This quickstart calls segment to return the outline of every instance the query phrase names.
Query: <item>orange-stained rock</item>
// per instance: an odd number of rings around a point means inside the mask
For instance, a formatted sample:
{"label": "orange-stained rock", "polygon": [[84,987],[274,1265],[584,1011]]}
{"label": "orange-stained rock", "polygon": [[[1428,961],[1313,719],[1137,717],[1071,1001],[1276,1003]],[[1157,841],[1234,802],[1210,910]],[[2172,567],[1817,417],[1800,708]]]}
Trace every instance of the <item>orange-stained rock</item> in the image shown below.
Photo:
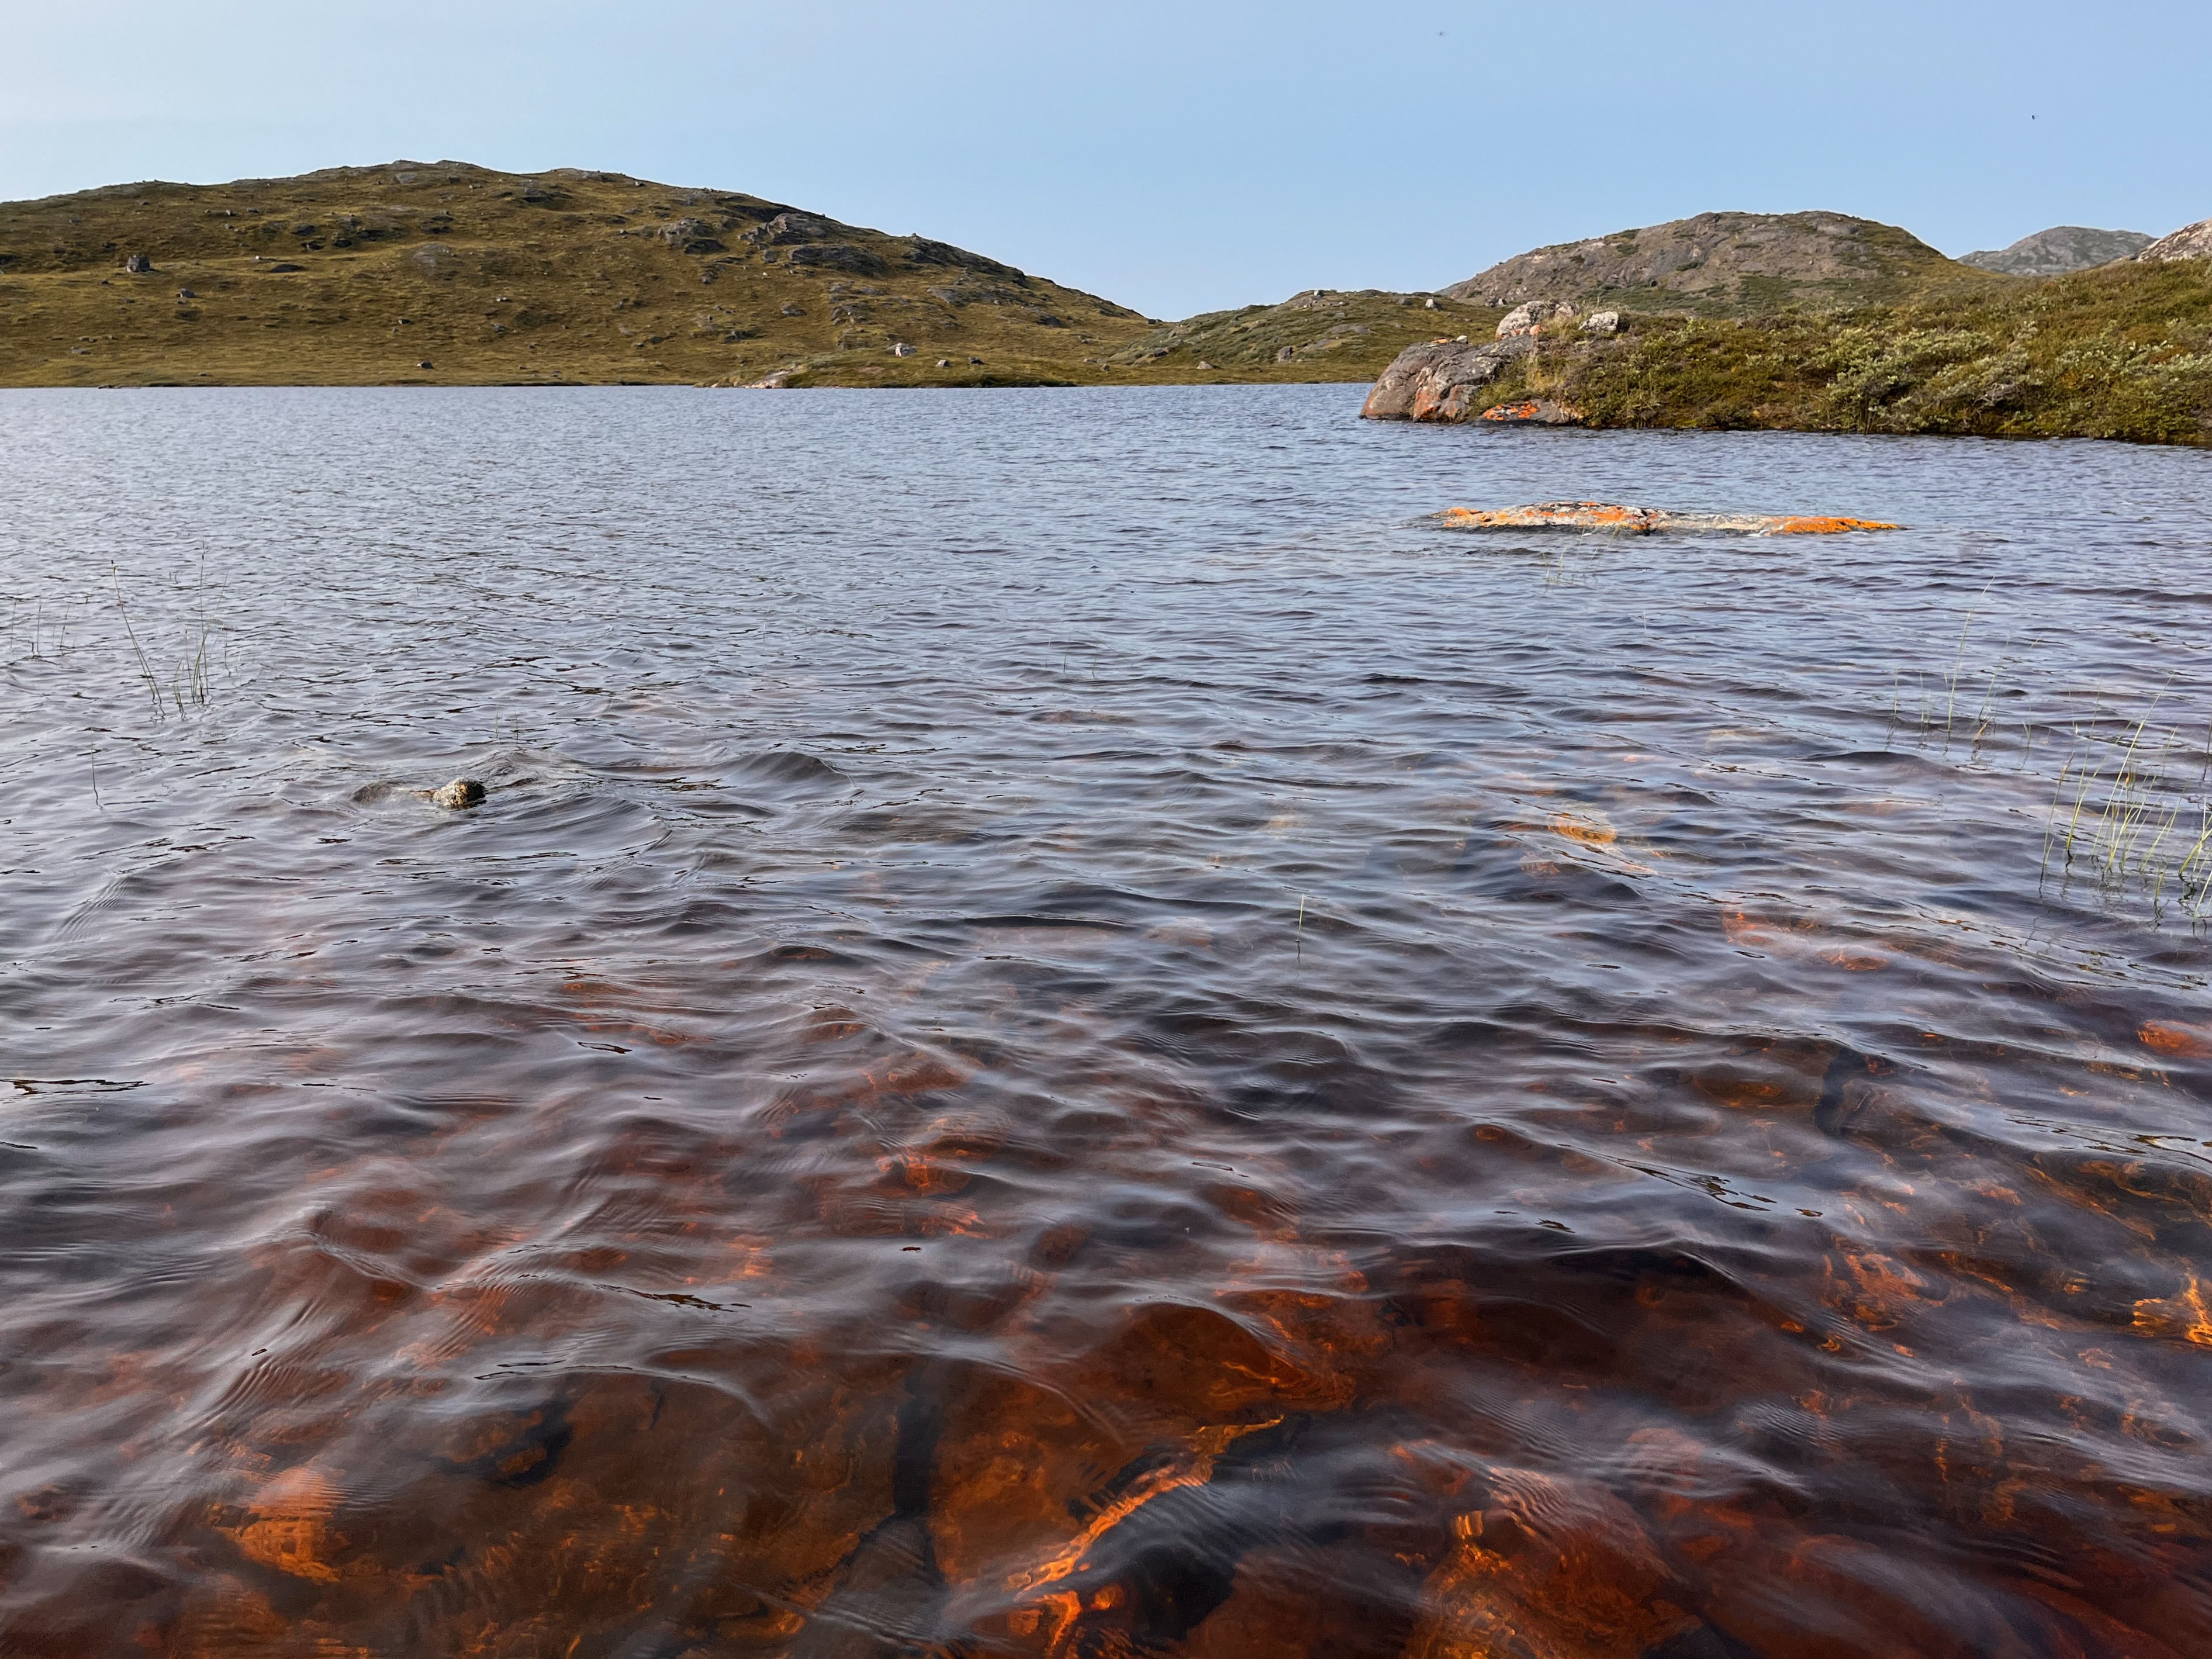
{"label": "orange-stained rock", "polygon": [[1483,410],[1479,418],[1484,423],[1500,426],[1543,426],[1549,427],[1580,425],[1585,417],[1581,410],[1550,398],[1535,398],[1495,405]]}
{"label": "orange-stained rock", "polygon": [[1406,349],[1382,374],[1362,408],[1362,418],[1425,422],[1466,421],[1483,405],[1479,389],[1494,380],[1507,365],[1534,349],[1534,337],[1524,335],[1475,343],[1462,337],[1417,343]]}
{"label": "orange-stained rock", "polygon": [[1739,533],[1761,536],[1835,533],[1899,528],[1890,522],[1842,517],[1673,513],[1664,510],[1587,501],[1567,501],[1488,510],[1455,507],[1434,515],[1443,528],[1462,531],[1507,530],[1563,530],[1615,534],[1688,533]]}

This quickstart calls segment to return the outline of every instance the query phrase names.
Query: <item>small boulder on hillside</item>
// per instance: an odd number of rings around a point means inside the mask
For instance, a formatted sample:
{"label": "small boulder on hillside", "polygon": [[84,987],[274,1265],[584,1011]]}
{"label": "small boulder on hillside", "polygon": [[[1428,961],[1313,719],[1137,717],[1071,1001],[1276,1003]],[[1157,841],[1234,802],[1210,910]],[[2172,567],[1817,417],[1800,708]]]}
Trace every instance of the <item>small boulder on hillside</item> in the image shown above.
{"label": "small boulder on hillside", "polygon": [[2212,219],[2206,219],[2185,227],[2150,244],[2135,256],[2141,262],[2161,262],[2180,259],[2212,258]]}
{"label": "small boulder on hillside", "polygon": [[155,270],[149,257],[142,253],[134,253],[126,257],[123,266],[128,274],[149,274]]}
{"label": "small boulder on hillside", "polygon": [[725,251],[725,245],[714,236],[717,227],[698,217],[683,217],[659,227],[659,234],[664,241],[682,252],[696,254]]}
{"label": "small boulder on hillside", "polygon": [[1572,304],[1532,301],[1519,305],[1498,324],[1496,336],[1501,339],[1538,333],[1547,320],[1555,317],[1573,317],[1577,309]]}

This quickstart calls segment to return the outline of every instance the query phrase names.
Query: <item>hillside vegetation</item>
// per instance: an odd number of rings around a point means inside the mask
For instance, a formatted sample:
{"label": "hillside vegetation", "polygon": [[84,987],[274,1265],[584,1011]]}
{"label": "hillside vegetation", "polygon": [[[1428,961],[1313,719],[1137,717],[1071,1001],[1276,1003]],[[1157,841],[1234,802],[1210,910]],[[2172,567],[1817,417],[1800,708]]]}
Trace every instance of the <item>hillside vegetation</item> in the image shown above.
{"label": "hillside vegetation", "polygon": [[1620,335],[1602,341],[1580,338],[1571,319],[1484,391],[1490,404],[1546,396],[1580,411],[1588,425],[2106,438],[2166,443],[2212,444],[2212,261],[2193,259],[2157,264],[2124,263],[2047,279],[1969,288],[1894,307],[1727,319],[1627,313]]}
{"label": "hillside vegetation", "polygon": [[[922,236],[890,236],[739,193],[686,189],[576,169],[522,176],[444,162],[329,170],[296,178],[204,186],[160,184],[118,186],[0,207],[0,384],[445,384],[699,381],[797,368],[816,380],[856,383],[1020,383],[1112,378],[1099,362],[1151,326],[1128,309]],[[134,254],[152,264],[143,275],[124,269]]]}
{"label": "hillside vegetation", "polygon": [[1443,291],[1473,302],[1510,306],[1534,300],[1717,317],[1902,303],[1955,291],[1986,291],[2009,280],[1955,263],[1901,228],[1831,212],[1783,214],[1715,213],[1537,249],[1510,258]]}
{"label": "hillside vegetation", "polygon": [[136,184],[0,206],[0,385],[420,385],[746,382],[780,372],[793,385],[1033,385],[1241,380],[1370,380],[1403,345],[1437,327],[1489,327],[1490,312],[1423,295],[1311,295],[1166,327],[1111,302],[926,237],[889,235],[742,193],[690,189],[574,168],[519,176],[456,162],[401,163],[213,185]]}
{"label": "hillside vegetation", "polygon": [[1502,313],[1495,307],[1425,295],[1314,289],[1275,305],[1253,305],[1156,326],[1113,355],[1113,366],[1134,369],[1146,381],[1259,380],[1371,381],[1405,346],[1441,333],[1492,333]]}

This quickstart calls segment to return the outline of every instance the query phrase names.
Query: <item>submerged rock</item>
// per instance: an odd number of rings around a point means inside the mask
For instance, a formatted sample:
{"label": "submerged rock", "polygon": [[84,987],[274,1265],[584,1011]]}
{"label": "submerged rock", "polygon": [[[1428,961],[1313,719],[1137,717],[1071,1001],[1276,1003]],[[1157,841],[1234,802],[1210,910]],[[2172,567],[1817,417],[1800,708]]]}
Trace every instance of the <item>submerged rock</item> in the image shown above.
{"label": "submerged rock", "polygon": [[429,793],[428,799],[437,805],[452,810],[464,810],[482,803],[487,796],[483,782],[474,779],[460,778]]}
{"label": "submerged rock", "polygon": [[1683,513],[1586,501],[1547,502],[1495,510],[1452,508],[1434,516],[1443,528],[1464,531],[1510,530],[1562,530],[1632,535],[1668,532],[1695,533],[1736,533],[1755,535],[1826,534],[1899,528],[1893,523],[1852,518],[1806,515],[1761,515]]}
{"label": "submerged rock", "polygon": [[1465,339],[1439,340],[1410,345],[1383,371],[1362,409],[1363,418],[1432,422],[1463,422],[1479,412],[1488,401],[1476,395],[1511,362],[1534,349],[1534,335],[1518,335],[1474,345]]}

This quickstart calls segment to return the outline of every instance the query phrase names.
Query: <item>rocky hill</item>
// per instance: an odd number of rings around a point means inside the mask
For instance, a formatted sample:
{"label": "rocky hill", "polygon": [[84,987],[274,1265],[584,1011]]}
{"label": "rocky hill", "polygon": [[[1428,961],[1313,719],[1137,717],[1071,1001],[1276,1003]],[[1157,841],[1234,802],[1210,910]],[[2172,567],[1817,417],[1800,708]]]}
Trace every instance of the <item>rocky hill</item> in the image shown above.
{"label": "rocky hill", "polygon": [[2136,260],[2146,263],[2162,263],[2177,260],[2212,258],[2212,219],[2207,219],[2183,228],[2150,244],[2136,255]]}
{"label": "rocky hill", "polygon": [[1839,214],[1807,212],[1785,215],[1717,213],[1539,249],[1507,259],[1443,291],[1454,298],[1494,306],[1540,300],[1720,317],[1759,315],[1794,307],[1811,309],[1893,303],[1960,284],[1987,283],[1990,276],[1951,260],[1902,229]]}
{"label": "rocky hill", "polygon": [[0,384],[414,384],[689,382],[794,370],[799,379],[853,384],[1033,383],[1115,378],[1103,360],[1152,326],[1133,311],[930,238],[884,234],[742,193],[672,186],[613,173],[568,169],[519,176],[456,162],[401,163],[204,186],[150,182],[0,206]]}
{"label": "rocky hill", "polygon": [[2134,256],[2153,242],[2153,237],[2142,233],[2060,225],[2024,237],[2002,250],[1971,252],[1960,257],[1959,263],[1997,274],[2022,276],[2058,276]]}

